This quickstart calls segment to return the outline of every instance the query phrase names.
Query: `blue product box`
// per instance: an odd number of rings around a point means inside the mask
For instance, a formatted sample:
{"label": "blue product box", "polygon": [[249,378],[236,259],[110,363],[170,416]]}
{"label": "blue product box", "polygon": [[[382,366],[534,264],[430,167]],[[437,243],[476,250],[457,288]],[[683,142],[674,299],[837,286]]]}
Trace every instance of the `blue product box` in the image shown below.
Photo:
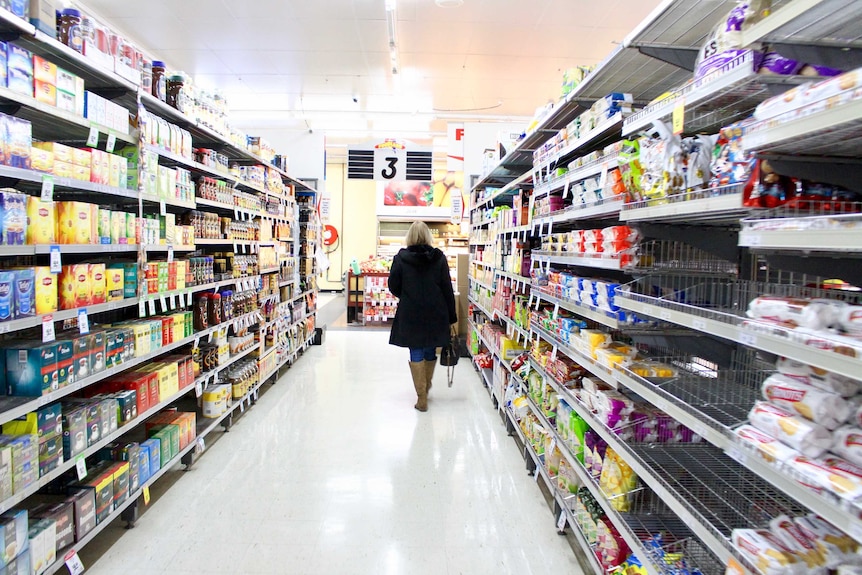
{"label": "blue product box", "polygon": [[149,476],[148,478],[155,474],[160,469],[161,461],[161,445],[160,440],[151,438],[141,443],[141,448],[142,450],[146,449],[148,451],[149,461]]}
{"label": "blue product box", "polygon": [[8,65],[7,58],[7,46],[6,42],[0,41],[0,86],[5,87],[7,86],[7,69]]}
{"label": "blue product box", "polygon": [[40,342],[30,342],[6,350],[6,376],[9,395],[18,396],[40,397],[44,394],[59,389],[59,377],[57,367],[57,346],[56,342],[44,344]]}
{"label": "blue product box", "polygon": [[4,559],[3,564],[7,564],[14,558],[28,549],[28,514],[27,510],[16,510],[12,509],[0,515],[0,532],[2,532],[2,536],[0,540],[6,544],[4,548],[0,551],[0,556]]}
{"label": "blue product box", "polygon": [[142,445],[141,445],[138,453],[139,485],[142,486],[148,481],[151,476],[149,450]]}
{"label": "blue product box", "polygon": [[20,318],[35,316],[35,270],[31,269],[20,269],[15,271],[14,299],[15,317]]}
{"label": "blue product box", "polygon": [[[6,126],[6,134],[7,150],[6,161],[9,166],[25,169],[31,169],[32,125],[28,120],[12,117],[8,117],[5,122]],[[23,201],[24,210],[26,215],[26,195]],[[26,216],[24,220],[24,229],[26,232]]]}
{"label": "blue product box", "polygon": [[27,19],[29,15],[30,4],[29,0],[9,0],[8,4],[9,6],[9,10],[16,16],[22,19]]}
{"label": "blue product box", "polygon": [[14,318],[14,295],[15,277],[14,272],[0,272],[0,321],[6,321]]}
{"label": "blue product box", "polygon": [[[0,207],[2,207],[2,229],[0,229],[0,244],[7,245],[24,245],[26,240],[27,220],[27,214],[26,210],[27,196],[23,194],[4,190],[0,195]],[[19,164],[20,158],[17,154],[14,144],[10,144],[10,155],[12,159],[11,165],[15,167],[26,167]],[[28,143],[27,155],[29,160],[29,145]],[[18,123],[13,121],[12,126]]]}

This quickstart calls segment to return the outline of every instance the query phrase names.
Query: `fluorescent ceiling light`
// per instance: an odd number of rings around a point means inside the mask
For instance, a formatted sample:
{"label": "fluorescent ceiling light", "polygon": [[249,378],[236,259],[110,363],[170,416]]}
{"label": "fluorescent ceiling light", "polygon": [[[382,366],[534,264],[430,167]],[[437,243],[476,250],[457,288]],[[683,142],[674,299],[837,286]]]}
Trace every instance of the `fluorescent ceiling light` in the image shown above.
{"label": "fluorescent ceiling light", "polygon": [[463,0],[435,0],[435,4],[440,7],[446,8],[449,7],[455,7],[463,5]]}
{"label": "fluorescent ceiling light", "polygon": [[396,8],[396,0],[385,0],[385,8],[387,12],[391,12],[395,10]]}

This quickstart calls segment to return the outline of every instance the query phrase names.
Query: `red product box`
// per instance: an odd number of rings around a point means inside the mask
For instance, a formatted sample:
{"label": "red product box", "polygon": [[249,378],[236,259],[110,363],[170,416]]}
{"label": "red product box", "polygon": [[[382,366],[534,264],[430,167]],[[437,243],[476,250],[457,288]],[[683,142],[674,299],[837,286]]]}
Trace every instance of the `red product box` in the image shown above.
{"label": "red product box", "polygon": [[174,322],[172,317],[168,316],[169,317],[161,317],[162,327],[162,347],[167,346],[173,343],[173,324]]}
{"label": "red product box", "polygon": [[130,374],[129,376],[120,378],[114,381],[118,389],[135,391],[136,395],[136,408],[138,414],[142,414],[148,410],[150,406],[149,401],[149,389],[147,377],[136,377]]}

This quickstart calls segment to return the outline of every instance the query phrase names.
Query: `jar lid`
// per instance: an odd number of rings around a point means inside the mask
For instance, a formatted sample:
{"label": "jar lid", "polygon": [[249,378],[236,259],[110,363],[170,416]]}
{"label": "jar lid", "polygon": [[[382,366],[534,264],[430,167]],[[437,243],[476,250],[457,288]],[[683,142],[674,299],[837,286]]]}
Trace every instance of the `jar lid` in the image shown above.
{"label": "jar lid", "polygon": [[73,8],[66,8],[61,11],[61,15],[65,15],[79,17],[81,16],[81,12],[77,9]]}
{"label": "jar lid", "polygon": [[168,80],[174,82],[183,82],[185,81],[185,77],[183,74],[179,73],[177,74],[173,74],[168,77]]}
{"label": "jar lid", "polygon": [[154,67],[166,68],[165,67],[165,65],[163,61],[153,60],[152,65]]}

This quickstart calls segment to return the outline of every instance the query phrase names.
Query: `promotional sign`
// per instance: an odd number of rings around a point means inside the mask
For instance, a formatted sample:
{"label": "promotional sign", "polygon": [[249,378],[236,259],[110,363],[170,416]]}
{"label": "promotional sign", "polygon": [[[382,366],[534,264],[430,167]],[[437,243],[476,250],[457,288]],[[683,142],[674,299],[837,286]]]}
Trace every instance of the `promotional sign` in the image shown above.
{"label": "promotional sign", "polygon": [[463,123],[449,123],[447,127],[448,136],[447,155],[447,169],[451,172],[464,172],[464,160],[465,154],[464,142],[465,128]]}
{"label": "promotional sign", "polygon": [[459,221],[463,212],[463,173],[439,169],[434,171],[433,178],[427,181],[378,182],[377,215],[383,217],[448,221]]}
{"label": "promotional sign", "polygon": [[365,179],[394,182],[411,181],[428,181],[432,179],[432,149],[417,146],[411,142],[392,139],[386,139],[381,142],[371,142],[348,150],[348,179]]}

